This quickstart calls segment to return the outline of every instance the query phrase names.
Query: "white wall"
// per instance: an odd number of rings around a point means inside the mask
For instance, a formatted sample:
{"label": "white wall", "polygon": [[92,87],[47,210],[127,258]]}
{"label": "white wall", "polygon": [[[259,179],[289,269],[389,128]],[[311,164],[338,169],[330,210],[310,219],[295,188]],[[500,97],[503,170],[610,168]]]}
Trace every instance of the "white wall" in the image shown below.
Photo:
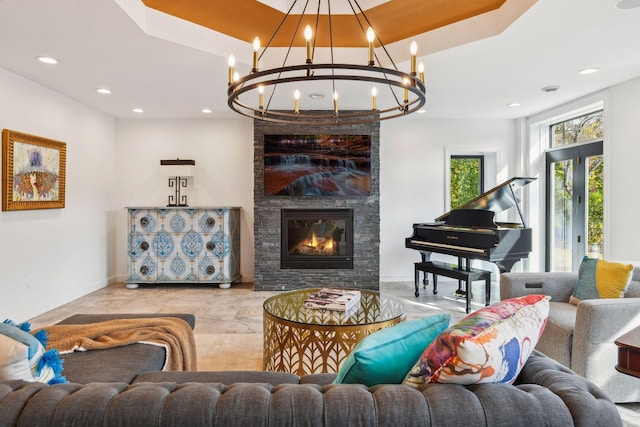
{"label": "white wall", "polygon": [[640,229],[638,225],[640,209],[640,193],[638,189],[638,172],[640,160],[640,130],[638,118],[640,117],[640,78],[636,78],[613,87],[609,91],[609,100],[605,123],[605,145],[604,149],[605,163],[605,256],[612,260],[640,260]]}
{"label": "white wall", "polygon": [[0,127],[65,142],[67,152],[66,175],[66,205],[64,209],[29,210],[0,212],[0,321],[6,318],[22,321],[42,313],[106,285],[115,273],[113,199],[116,171],[115,150],[115,120],[0,68]]}
{"label": "white wall", "polygon": [[253,127],[251,119],[238,118],[234,119],[168,120],[120,120],[117,125],[118,165],[118,194],[115,202],[120,208],[117,214],[117,242],[116,251],[118,280],[123,281],[127,274],[127,222],[124,208],[134,206],[166,206],[171,191],[159,165],[160,159],[193,159],[196,163],[196,175],[188,180],[187,194],[189,206],[241,206],[241,273],[244,281],[253,281],[254,271],[253,216]]}
{"label": "white wall", "polygon": [[446,151],[496,152],[497,168],[496,182],[500,183],[515,175],[515,166],[516,135],[515,120],[424,120],[416,117],[381,123],[381,216],[380,275],[382,281],[403,280],[413,280],[413,263],[421,260],[418,251],[405,248],[405,238],[411,236],[413,223],[429,222],[451,209],[445,208],[445,155]]}

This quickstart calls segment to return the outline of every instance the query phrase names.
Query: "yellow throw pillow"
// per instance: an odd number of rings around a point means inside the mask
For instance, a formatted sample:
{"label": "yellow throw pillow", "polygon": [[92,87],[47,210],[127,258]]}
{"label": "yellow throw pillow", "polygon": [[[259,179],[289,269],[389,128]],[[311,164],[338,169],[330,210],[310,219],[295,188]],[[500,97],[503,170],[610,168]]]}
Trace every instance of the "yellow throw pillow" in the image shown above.
{"label": "yellow throw pillow", "polygon": [[624,293],[631,280],[634,265],[589,258],[585,256],[580,266],[579,273],[578,282],[569,302],[576,305],[581,301],[586,299],[615,298],[620,298],[624,296]]}

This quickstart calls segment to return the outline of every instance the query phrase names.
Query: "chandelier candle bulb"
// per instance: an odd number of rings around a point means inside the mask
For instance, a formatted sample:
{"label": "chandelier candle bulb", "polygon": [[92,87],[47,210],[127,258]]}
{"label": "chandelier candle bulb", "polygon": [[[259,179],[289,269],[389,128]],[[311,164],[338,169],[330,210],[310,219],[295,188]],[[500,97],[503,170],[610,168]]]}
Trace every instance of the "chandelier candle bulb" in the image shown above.
{"label": "chandelier candle bulb", "polygon": [[307,56],[306,63],[311,65],[312,61],[312,46],[311,48],[312,31],[310,25],[305,26],[304,35],[306,42],[306,48]]}
{"label": "chandelier candle bulb", "polygon": [[229,84],[233,83],[234,79],[234,74],[235,58],[233,54],[231,55],[230,55],[228,59],[229,69]]}
{"label": "chandelier candle bulb", "polygon": [[375,36],[373,29],[370,26],[367,31],[367,36],[369,52],[369,66],[373,66],[375,64],[374,59],[374,44],[373,44]]}
{"label": "chandelier candle bulb", "polygon": [[264,87],[263,85],[259,85],[258,87],[259,97],[259,109],[263,109],[264,107]]}
{"label": "chandelier candle bulb", "polygon": [[258,54],[260,47],[260,41],[258,37],[254,37],[256,38],[253,41],[253,67],[252,71],[257,73],[258,69]]}
{"label": "chandelier candle bulb", "polygon": [[418,65],[418,72],[419,78],[424,84],[424,66],[423,62],[420,62]]}
{"label": "chandelier candle bulb", "polygon": [[294,106],[294,110],[297,115],[299,112],[299,102],[300,92],[297,90],[295,90],[294,95],[295,102]]}
{"label": "chandelier candle bulb", "polygon": [[334,100],[334,111],[337,115],[338,111],[338,93],[336,92],[335,91],[333,96]]}
{"label": "chandelier candle bulb", "polygon": [[405,87],[404,92],[404,104],[408,104],[409,100],[409,94],[408,96],[409,91],[408,88],[409,84],[409,80],[406,78],[402,80]]}
{"label": "chandelier candle bulb", "polygon": [[411,74],[415,76],[416,74],[416,61],[417,47],[417,43],[413,40],[410,46],[411,62]]}
{"label": "chandelier candle bulb", "polygon": [[377,90],[375,86],[374,86],[371,91],[372,99],[372,110],[374,110],[374,112],[377,108],[377,100],[376,102]]}

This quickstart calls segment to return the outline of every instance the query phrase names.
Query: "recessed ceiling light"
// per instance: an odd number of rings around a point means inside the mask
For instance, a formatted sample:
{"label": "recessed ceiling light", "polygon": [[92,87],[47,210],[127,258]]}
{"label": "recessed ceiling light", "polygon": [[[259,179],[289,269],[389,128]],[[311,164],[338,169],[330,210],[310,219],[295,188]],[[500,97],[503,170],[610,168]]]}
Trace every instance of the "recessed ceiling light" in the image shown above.
{"label": "recessed ceiling light", "polygon": [[615,7],[618,9],[624,10],[638,8],[640,7],[640,0],[620,0],[616,3]]}
{"label": "recessed ceiling light", "polygon": [[420,114],[426,113],[426,110],[424,109],[420,109],[416,112]]}
{"label": "recessed ceiling light", "polygon": [[110,90],[106,88],[100,88],[96,89],[96,91],[101,94],[111,94],[111,90]]}
{"label": "recessed ceiling light", "polygon": [[548,93],[552,93],[558,91],[560,87],[555,85],[553,86],[547,86],[542,88],[541,90],[544,92]]}
{"label": "recessed ceiling light", "polygon": [[517,102],[513,102],[506,105],[509,107],[517,107],[521,106],[521,104]]}
{"label": "recessed ceiling light", "polygon": [[203,113],[208,114],[212,113],[212,110],[208,108],[204,108],[200,111]]}
{"label": "recessed ceiling light", "polygon": [[134,108],[132,111],[135,113],[143,113],[144,111],[143,109],[139,108]]}
{"label": "recessed ceiling light", "polygon": [[55,58],[43,56],[40,56],[36,58],[41,62],[45,63],[46,64],[58,64],[58,62]]}
{"label": "recessed ceiling light", "polygon": [[578,74],[585,75],[591,74],[595,73],[599,71],[599,68],[593,67],[589,68],[586,68],[578,71]]}
{"label": "recessed ceiling light", "polygon": [[318,93],[311,93],[310,95],[309,93],[309,98],[314,99],[321,99],[325,97],[325,95]]}

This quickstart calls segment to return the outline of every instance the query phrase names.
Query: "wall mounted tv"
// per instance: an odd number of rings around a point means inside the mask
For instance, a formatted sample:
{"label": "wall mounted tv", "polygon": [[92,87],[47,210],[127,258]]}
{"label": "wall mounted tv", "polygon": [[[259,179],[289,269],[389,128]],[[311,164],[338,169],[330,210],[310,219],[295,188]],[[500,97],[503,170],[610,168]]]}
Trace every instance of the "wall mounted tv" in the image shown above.
{"label": "wall mounted tv", "polygon": [[370,161],[371,155],[371,135],[264,135],[264,181],[265,195],[270,196],[369,196],[371,189]]}

